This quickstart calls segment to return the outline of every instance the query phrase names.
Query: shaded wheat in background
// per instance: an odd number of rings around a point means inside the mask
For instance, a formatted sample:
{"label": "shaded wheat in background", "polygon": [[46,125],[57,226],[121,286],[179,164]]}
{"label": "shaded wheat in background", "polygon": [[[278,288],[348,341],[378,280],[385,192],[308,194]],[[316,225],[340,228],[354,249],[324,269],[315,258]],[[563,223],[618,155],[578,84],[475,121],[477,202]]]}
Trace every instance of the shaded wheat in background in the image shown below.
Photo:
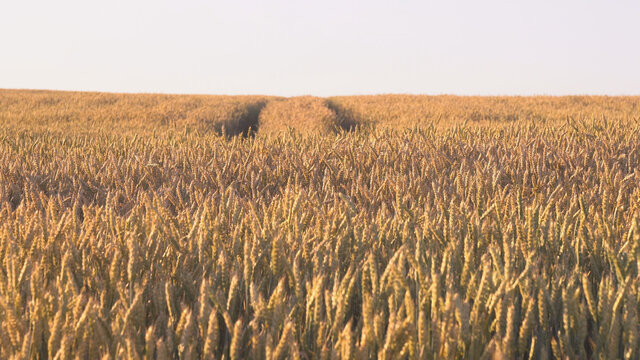
{"label": "shaded wheat in background", "polygon": [[0,90],[0,120],[5,128],[56,131],[71,133],[93,133],[102,131],[134,134],[160,132],[169,129],[186,129],[220,133],[225,129],[225,133],[233,135],[256,131],[259,112],[266,103],[275,97],[255,96],[158,95],[154,94],[123,94],[22,90]]}
{"label": "shaded wheat in background", "polygon": [[523,97],[435,96],[405,95],[380,95],[378,96],[353,96],[333,97],[328,99],[329,104],[346,117],[360,124],[379,127],[400,129],[421,126],[447,127],[457,123],[466,122],[476,126],[481,125],[492,127],[518,122],[530,122],[538,125],[553,124],[566,121],[567,117],[578,119],[608,118],[613,119],[638,119],[640,112],[640,97],[576,96],[553,97],[547,96]]}
{"label": "shaded wheat in background", "polygon": [[[639,127],[633,117],[637,98],[595,99],[584,104],[590,115],[564,114],[544,123],[520,120],[497,126],[475,126],[474,122],[451,118],[448,128],[436,126],[395,131],[377,125],[358,131],[301,137],[294,133],[258,133],[254,139],[222,137],[197,121],[194,112],[218,111],[207,106],[175,115],[186,122],[176,126],[161,121],[161,109],[147,120],[135,116],[164,107],[161,95],[140,96],[146,105],[134,111],[119,102],[135,103],[136,96],[117,95],[113,116],[103,107],[85,105],[88,95],[77,94],[91,120],[70,99],[47,105],[59,113],[39,123],[36,108],[18,104],[39,99],[32,93],[14,100],[3,91],[2,129],[0,133],[0,334],[0,358],[278,358],[596,358],[638,358],[640,296],[638,259],[640,255]],[[270,101],[307,101],[325,106],[339,119],[345,111],[319,99],[285,100],[258,98],[262,103],[230,98],[231,103],[272,107]],[[459,99],[461,109],[492,99]],[[539,104],[537,114],[555,114],[554,107]],[[523,108],[542,99],[523,98]],[[196,100],[168,97],[181,105]],[[66,125],[57,117],[72,113]]]}

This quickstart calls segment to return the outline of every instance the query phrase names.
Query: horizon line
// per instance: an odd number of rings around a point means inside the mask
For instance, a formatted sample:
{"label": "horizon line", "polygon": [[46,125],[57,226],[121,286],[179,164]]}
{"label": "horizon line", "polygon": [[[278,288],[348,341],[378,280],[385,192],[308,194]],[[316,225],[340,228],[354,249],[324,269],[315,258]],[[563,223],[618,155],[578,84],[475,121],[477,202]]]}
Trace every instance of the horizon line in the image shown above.
{"label": "horizon line", "polygon": [[374,92],[352,93],[349,94],[343,93],[332,95],[315,95],[311,93],[302,93],[291,95],[282,95],[254,92],[256,93],[233,93],[181,92],[149,91],[121,91],[85,89],[65,89],[43,88],[0,88],[0,91],[21,91],[44,92],[83,93],[108,94],[121,95],[159,95],[182,96],[260,96],[290,98],[308,96],[323,98],[338,97],[373,96],[388,96],[392,95],[401,96],[430,96],[435,97],[439,96],[462,97],[570,97],[640,97],[640,93],[636,94],[616,93],[563,93],[559,94],[541,93],[499,93],[485,94],[477,93],[421,92]]}

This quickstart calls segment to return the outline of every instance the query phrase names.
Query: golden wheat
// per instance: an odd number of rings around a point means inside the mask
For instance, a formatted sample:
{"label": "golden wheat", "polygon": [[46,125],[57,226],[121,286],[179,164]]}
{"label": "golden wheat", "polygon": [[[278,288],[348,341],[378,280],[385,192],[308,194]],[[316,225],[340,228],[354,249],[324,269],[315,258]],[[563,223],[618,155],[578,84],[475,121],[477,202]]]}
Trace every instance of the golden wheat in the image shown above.
{"label": "golden wheat", "polygon": [[[435,103],[453,127],[419,126],[410,131],[392,131],[385,124],[352,132],[326,131],[324,136],[303,137],[286,132],[251,138],[222,136],[214,129],[198,128],[195,114],[220,102],[215,98],[2,91],[0,142],[0,335],[0,358],[312,358],[637,358],[639,354],[640,160],[637,98],[470,98],[410,99],[426,109]],[[280,107],[302,132],[315,127],[295,116],[303,102],[318,106],[336,124],[345,113],[339,106],[353,106],[353,113],[371,112],[373,122],[383,121],[386,106],[402,106],[386,98],[358,98],[277,100],[259,97],[274,122]],[[464,115],[497,105],[482,117],[509,124],[485,127],[463,122]],[[512,121],[505,117],[515,109],[549,120],[541,123],[532,115]],[[185,120],[179,127],[163,124],[162,115]],[[382,112],[377,115],[356,104],[364,102]],[[230,102],[252,106],[254,100],[237,98]],[[389,110],[389,122],[407,110]],[[398,122],[418,122],[417,115]]]}

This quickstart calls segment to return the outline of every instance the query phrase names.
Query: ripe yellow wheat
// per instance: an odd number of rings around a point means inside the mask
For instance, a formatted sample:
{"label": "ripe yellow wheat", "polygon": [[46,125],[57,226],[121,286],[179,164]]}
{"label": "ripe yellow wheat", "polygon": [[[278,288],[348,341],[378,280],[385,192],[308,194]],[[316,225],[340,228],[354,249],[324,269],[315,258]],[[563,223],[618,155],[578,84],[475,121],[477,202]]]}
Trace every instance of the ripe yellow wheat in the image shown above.
{"label": "ripe yellow wheat", "polygon": [[[221,136],[206,126],[199,128],[196,114],[205,113],[221,101],[195,97],[1,92],[0,141],[0,358],[143,358],[147,359],[196,358],[353,358],[623,358],[639,358],[640,262],[640,139],[637,98],[586,99],[581,117],[578,104],[566,114],[549,104],[570,99],[523,98],[507,100],[510,106],[550,117],[548,122],[517,120],[498,126],[476,126],[452,116],[448,127],[424,126],[406,132],[372,128],[307,137],[284,133],[252,138]],[[229,98],[228,102],[275,109],[290,100]],[[491,99],[448,99],[450,115]],[[345,108],[314,98],[298,100],[331,110],[339,120]],[[168,124],[161,115],[172,108],[179,113],[180,126]],[[112,99],[114,107],[87,105],[92,97]],[[341,106],[359,99],[340,98]]]}

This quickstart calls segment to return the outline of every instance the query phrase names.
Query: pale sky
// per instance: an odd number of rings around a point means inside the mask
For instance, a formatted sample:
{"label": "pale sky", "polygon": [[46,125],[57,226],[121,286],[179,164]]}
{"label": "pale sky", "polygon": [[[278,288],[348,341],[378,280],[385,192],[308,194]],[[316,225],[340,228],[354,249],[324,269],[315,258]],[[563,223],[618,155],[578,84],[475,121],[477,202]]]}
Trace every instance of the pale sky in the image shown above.
{"label": "pale sky", "polygon": [[140,92],[230,94],[264,94],[288,96],[310,94],[319,96],[388,93],[484,95],[583,94],[640,95],[640,0],[472,1],[339,1],[335,0],[217,1],[173,0],[136,1],[3,0],[0,6],[0,88],[19,88]]}

